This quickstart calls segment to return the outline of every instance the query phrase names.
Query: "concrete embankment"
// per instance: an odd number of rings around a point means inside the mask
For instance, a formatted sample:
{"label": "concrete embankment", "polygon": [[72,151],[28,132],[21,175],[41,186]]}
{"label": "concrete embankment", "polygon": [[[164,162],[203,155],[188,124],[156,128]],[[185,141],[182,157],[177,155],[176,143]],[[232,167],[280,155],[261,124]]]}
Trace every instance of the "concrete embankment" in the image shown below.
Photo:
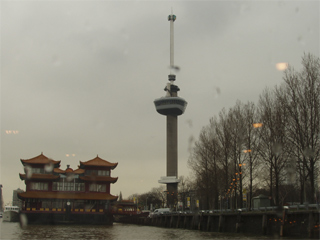
{"label": "concrete embankment", "polygon": [[193,230],[216,232],[238,232],[251,234],[276,236],[283,237],[299,237],[320,239],[319,228],[319,211],[299,211],[289,212],[285,210],[283,211],[261,212],[243,212],[221,213],[196,213],[190,214],[176,213],[156,216],[151,218],[145,217],[134,217],[122,218],[121,222],[126,223],[151,226],[170,228],[181,228]]}

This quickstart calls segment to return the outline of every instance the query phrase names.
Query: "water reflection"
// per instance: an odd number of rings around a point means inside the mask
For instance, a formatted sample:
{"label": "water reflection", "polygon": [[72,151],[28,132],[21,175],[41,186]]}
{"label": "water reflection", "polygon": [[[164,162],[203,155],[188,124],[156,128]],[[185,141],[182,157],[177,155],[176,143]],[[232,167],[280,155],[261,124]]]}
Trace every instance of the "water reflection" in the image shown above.
{"label": "water reflection", "polygon": [[270,239],[270,236],[265,236],[247,235],[231,233],[203,232],[195,230],[161,228],[155,227],[121,224],[116,223],[112,226],[94,225],[28,225],[25,229],[21,229],[18,223],[4,222],[0,221],[1,233],[0,239],[5,239],[106,239],[110,240],[123,239],[140,239],[138,240],[147,239],[159,240],[166,239]]}
{"label": "water reflection", "polygon": [[71,225],[28,225],[27,228],[21,230],[19,236],[18,234],[18,239],[76,239],[117,239],[117,237],[112,230],[112,226],[105,226]]}

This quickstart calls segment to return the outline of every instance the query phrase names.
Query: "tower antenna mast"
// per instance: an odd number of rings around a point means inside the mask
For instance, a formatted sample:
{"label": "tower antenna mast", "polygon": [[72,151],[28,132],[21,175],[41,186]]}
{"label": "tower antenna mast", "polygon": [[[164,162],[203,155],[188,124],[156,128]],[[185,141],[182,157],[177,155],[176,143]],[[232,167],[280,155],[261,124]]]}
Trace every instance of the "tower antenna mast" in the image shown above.
{"label": "tower antenna mast", "polygon": [[170,21],[170,70],[171,68],[170,72],[171,74],[171,71],[174,67],[174,21],[176,20],[176,16],[174,14],[173,16],[173,11],[171,11],[171,15],[168,16],[168,21]]}

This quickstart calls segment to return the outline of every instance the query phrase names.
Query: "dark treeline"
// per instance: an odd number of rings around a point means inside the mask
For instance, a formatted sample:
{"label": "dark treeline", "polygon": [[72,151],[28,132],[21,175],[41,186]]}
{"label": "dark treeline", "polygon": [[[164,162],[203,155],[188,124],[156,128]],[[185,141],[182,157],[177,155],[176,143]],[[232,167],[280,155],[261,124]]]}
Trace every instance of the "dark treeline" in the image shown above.
{"label": "dark treeline", "polygon": [[[282,84],[271,89],[267,88],[261,93],[257,103],[250,102],[246,103],[239,101],[230,110],[222,109],[218,115],[212,118],[207,126],[203,127],[192,150],[188,163],[193,172],[193,184],[202,209],[216,209],[222,207],[238,208],[251,207],[251,198],[262,193],[270,197],[272,205],[278,206],[293,202],[305,202],[314,203],[319,200],[319,186],[320,130],[320,59],[310,54],[305,54],[302,58],[302,70],[298,72],[291,65],[285,70]],[[244,192],[247,198],[242,198]]]}
{"label": "dark treeline", "polygon": [[[160,187],[154,188],[147,192],[142,194],[133,194],[128,197],[128,199],[136,202],[138,207],[142,210],[144,209],[147,210],[158,208],[168,207],[166,203],[167,201],[167,193],[165,185],[161,185]],[[179,179],[180,180],[179,185],[179,204],[177,203],[175,207],[177,209],[186,209],[188,205],[187,198],[191,196],[195,199],[195,191],[192,189],[195,189],[194,183],[188,178],[183,177],[185,176],[180,176]]]}

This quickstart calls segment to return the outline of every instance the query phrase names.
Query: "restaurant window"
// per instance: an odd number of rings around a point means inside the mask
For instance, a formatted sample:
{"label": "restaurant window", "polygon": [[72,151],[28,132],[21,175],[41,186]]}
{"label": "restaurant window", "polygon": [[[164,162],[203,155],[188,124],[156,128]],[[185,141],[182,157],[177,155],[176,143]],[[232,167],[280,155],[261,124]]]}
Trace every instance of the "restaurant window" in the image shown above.
{"label": "restaurant window", "polygon": [[108,170],[98,170],[98,176],[109,176],[110,175],[110,171]]}
{"label": "restaurant window", "polygon": [[90,184],[89,187],[89,191],[96,192],[106,192],[106,184]]}
{"label": "restaurant window", "polygon": [[62,207],[62,201],[56,200],[57,201],[53,201],[52,204],[52,208],[61,209]]}
{"label": "restaurant window", "polygon": [[57,182],[57,190],[59,191],[63,191],[63,182]]}
{"label": "restaurant window", "polygon": [[75,200],[74,203],[74,208],[77,209],[81,209],[85,207],[85,204],[83,200]]}
{"label": "restaurant window", "polygon": [[48,190],[48,183],[38,182],[32,182],[31,185],[31,190]]}
{"label": "restaurant window", "polygon": [[79,191],[83,192],[85,189],[85,184],[83,183],[64,182],[63,182],[53,182],[52,189],[54,191]]}
{"label": "restaurant window", "polygon": [[110,175],[110,171],[108,170],[86,170],[86,175],[93,176],[97,176],[95,175],[102,176],[108,176]]}
{"label": "restaurant window", "polygon": [[84,183],[75,183],[75,191],[84,191],[85,186]]}
{"label": "restaurant window", "polygon": [[89,187],[89,191],[96,191],[96,185],[98,184],[90,184]]}
{"label": "restaurant window", "polygon": [[91,176],[95,176],[98,175],[98,170],[86,170],[85,173],[85,175]]}
{"label": "restaurant window", "polygon": [[64,191],[64,187],[63,189],[64,183],[62,182],[53,182],[52,189],[54,191]]}
{"label": "restaurant window", "polygon": [[51,208],[51,201],[42,201],[42,208]]}
{"label": "restaurant window", "polygon": [[97,184],[97,192],[106,192],[106,184]]}
{"label": "restaurant window", "polygon": [[43,173],[44,173],[44,169],[42,168],[31,168],[31,172],[34,173],[38,174]]}
{"label": "restaurant window", "polygon": [[74,183],[72,182],[65,182],[64,185],[64,191],[73,191],[74,189]]}

